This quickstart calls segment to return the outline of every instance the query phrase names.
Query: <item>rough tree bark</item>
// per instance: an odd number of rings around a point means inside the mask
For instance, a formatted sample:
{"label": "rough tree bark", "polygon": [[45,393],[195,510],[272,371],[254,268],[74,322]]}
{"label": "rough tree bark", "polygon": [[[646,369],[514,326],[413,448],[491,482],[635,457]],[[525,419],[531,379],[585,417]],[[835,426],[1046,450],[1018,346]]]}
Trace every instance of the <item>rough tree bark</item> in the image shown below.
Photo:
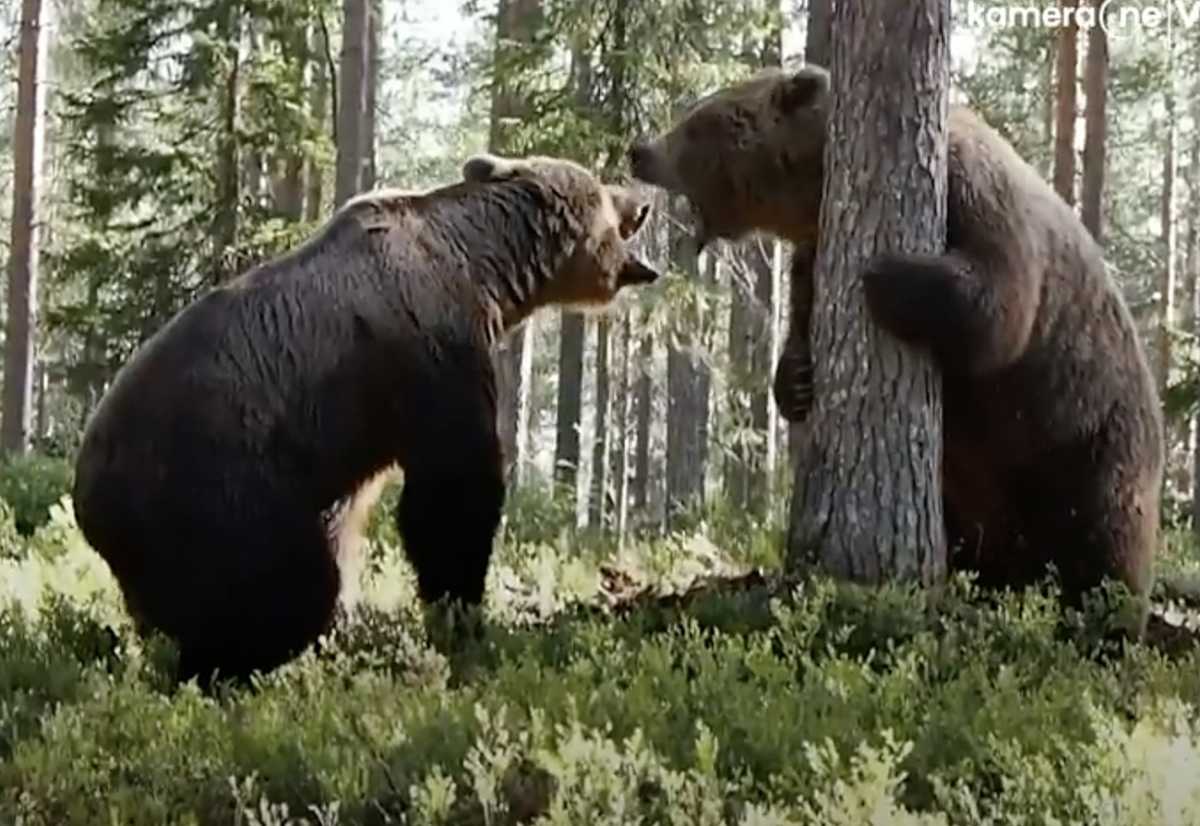
{"label": "rough tree bark", "polygon": [[43,115],[44,89],[42,71],[45,46],[41,0],[23,0],[20,27],[17,107],[13,143],[13,198],[10,254],[8,272],[3,404],[0,447],[4,453],[23,453],[29,448],[36,330],[39,250],[38,203],[43,145]]}
{"label": "rough tree bark", "polygon": [[367,13],[366,53],[365,60],[366,72],[364,93],[362,166],[360,189],[366,191],[374,188],[377,180],[376,138],[377,98],[380,69],[380,55],[383,7],[380,0],[368,0]]}
{"label": "rough tree bark", "polygon": [[239,3],[233,3],[221,23],[218,36],[226,45],[228,67],[221,104],[221,137],[217,148],[216,171],[218,208],[214,220],[214,242],[211,278],[214,285],[223,282],[237,266],[230,258],[237,241],[240,190],[239,142],[237,131],[239,116],[239,83],[241,64],[242,11]]}
{"label": "rough tree bark", "polygon": [[[764,442],[757,453],[758,463],[752,472],[749,492],[751,513],[761,517],[766,515],[773,500],[773,483],[775,476],[777,415],[772,401],[769,378],[780,352],[780,338],[776,322],[779,302],[779,265],[782,244],[777,238],[757,238],[758,257],[751,257],[755,265],[753,336],[750,370],[759,380],[751,393],[750,404],[751,428]],[[782,67],[784,22],[789,15],[783,0],[769,0],[775,16],[761,47],[761,66],[777,68]]]}
{"label": "rough tree bark", "polygon": [[724,493],[731,507],[741,512],[747,505],[752,450],[745,437],[750,426],[749,405],[749,393],[755,379],[752,373],[750,352],[752,347],[751,315],[753,311],[753,303],[749,272],[753,241],[738,247],[734,252],[735,260],[729,268],[730,282],[730,308],[728,348],[729,365],[726,398],[727,414],[735,439],[725,457],[723,471]]}
{"label": "rough tree bark", "polygon": [[[328,45],[324,33],[324,25],[319,22],[312,31],[310,54],[311,58],[311,83],[309,103],[311,116],[315,122],[325,125],[328,119],[329,77],[326,58]],[[307,191],[305,199],[305,221],[316,222],[321,217],[324,195],[324,170],[316,156],[308,159],[307,182]]]}
{"label": "rough tree bark", "polygon": [[[1192,335],[1200,334],[1200,82],[1198,82],[1194,94],[1192,142],[1190,152],[1188,171],[1189,193],[1189,211],[1185,258],[1188,282],[1191,286],[1190,316]],[[1192,416],[1191,433],[1193,457],[1192,466],[1192,531],[1200,536],[1200,415]]]}
{"label": "rough tree bark", "polygon": [[616,499],[615,521],[619,548],[624,548],[628,530],[628,512],[630,493],[629,454],[630,376],[630,367],[633,329],[630,310],[624,310],[621,320],[620,345],[618,349],[619,367],[614,408],[615,438],[613,457],[613,476]]}
{"label": "rough tree bark", "polygon": [[752,430],[762,442],[753,455],[749,485],[749,510],[757,516],[765,516],[770,499],[770,487],[775,465],[774,427],[775,421],[767,379],[770,375],[777,347],[774,319],[778,280],[777,273],[779,241],[772,239],[760,239],[756,256],[752,257],[754,277],[754,311],[751,319],[752,341],[750,368],[751,374],[759,378],[750,396],[750,422]]}
{"label": "rough tree bark", "polygon": [[[512,485],[524,483],[530,424],[530,384],[532,376],[532,346],[536,332],[537,318],[529,318],[522,327],[510,333],[497,355],[498,424],[506,466],[506,475]],[[503,155],[513,152],[512,131],[528,116],[529,102],[510,81],[506,69],[511,50],[522,48],[531,42],[541,20],[541,0],[500,0],[497,10],[496,37],[493,59],[493,80],[489,135],[489,151]]]}
{"label": "rough tree bark", "polygon": [[[770,374],[774,348],[775,250],[779,242],[773,239],[753,237],[740,244],[735,251],[736,262],[730,269],[729,357],[730,361],[728,402],[730,417],[739,434],[725,461],[724,478],[727,495],[734,508],[759,516],[766,512],[768,482],[773,462],[770,384],[762,379]],[[780,66],[782,50],[782,10],[776,2],[774,10],[778,15],[765,37],[747,52],[753,54],[759,68]]]}
{"label": "rough tree bark", "polygon": [[48,434],[47,400],[49,389],[49,369],[45,362],[39,360],[35,368],[36,402],[35,408],[34,435],[37,439],[44,439]]}
{"label": "rough tree bark", "polygon": [[[667,391],[666,522],[669,529],[677,525],[680,516],[690,508],[701,502],[704,494],[708,443],[708,407],[711,377],[703,352],[703,315],[698,314],[677,324],[668,349]],[[697,281],[701,278],[692,237],[676,228],[685,225],[685,215],[678,214],[672,223],[671,242],[672,268]],[[713,280],[716,273],[715,256],[711,252],[706,258],[708,280]]]}
{"label": "rough tree bark", "polygon": [[[606,315],[597,321],[598,334],[595,355],[596,397],[595,427],[593,431],[591,496],[589,506],[589,526],[606,531],[611,523],[613,495],[610,475],[612,458],[609,454],[613,444],[610,431],[612,407],[612,378],[611,363],[612,323]],[[628,142],[627,81],[627,40],[630,0],[615,0],[607,29],[607,40],[601,55],[609,77],[609,92],[605,105],[605,119],[608,123],[609,143],[604,172],[607,179],[613,177],[624,157],[624,149]]]}
{"label": "rough tree bark", "polygon": [[[644,320],[640,333],[636,387],[635,391],[636,421],[632,496],[634,508],[644,517],[649,505],[650,447],[652,417],[653,389],[651,370],[654,353],[653,334]],[[655,220],[652,213],[650,220]]]}
{"label": "rough tree bark", "polygon": [[[249,141],[239,141],[237,154],[240,167],[240,198],[257,207],[262,207],[265,191],[264,179],[266,170],[262,148]],[[262,32],[262,23],[250,14],[242,25],[245,47],[242,51],[242,70],[248,69],[252,77],[254,63],[264,51]]]}
{"label": "rough tree bark", "polygon": [[[832,70],[833,102],[825,160],[826,178],[815,274],[816,301],[812,318],[812,348],[823,356],[816,364],[816,402],[796,470],[788,556],[789,571],[799,574],[816,567],[841,578],[868,583],[896,580],[935,584],[946,575],[946,551],[941,498],[941,378],[926,354],[905,349],[869,322],[864,304],[860,275],[877,252],[940,253],[945,249],[949,1],[915,0],[908,3],[837,3],[833,11]],[[906,49],[895,49],[888,33],[906,31]],[[885,87],[889,95],[865,95],[864,90]]]}
{"label": "rough tree bark", "polygon": [[334,206],[338,207],[359,191],[362,177],[365,117],[366,110],[367,48],[369,0],[343,0],[342,43],[338,76],[337,147]]}
{"label": "rough tree bark", "polygon": [[[555,458],[555,480],[559,486],[568,488],[578,497],[578,473],[580,458],[580,428],[582,401],[584,345],[586,328],[584,317],[576,313],[562,312],[561,317]],[[576,102],[582,112],[590,106],[592,81],[590,57],[583,42],[572,43],[571,67]]]}
{"label": "rough tree bark", "polygon": [[832,21],[831,0],[810,0],[809,7],[804,55],[806,63],[813,64],[828,68],[830,63],[831,51],[831,25]]}
{"label": "rough tree bark", "polygon": [[595,353],[595,415],[592,448],[592,467],[590,493],[588,504],[588,526],[595,530],[603,530],[606,526],[606,506],[609,493],[608,463],[609,429],[611,414],[610,337],[611,326],[607,318],[601,317],[597,323],[597,339]]}
{"label": "rough tree bark", "polygon": [[1077,37],[1078,29],[1075,14],[1079,0],[1061,0],[1061,7],[1070,13],[1069,22],[1059,30],[1056,73],[1057,81],[1054,180],[1054,188],[1068,204],[1074,204],[1075,166],[1075,134],[1077,86]]}
{"label": "rough tree bark", "polygon": [[[798,459],[809,425],[805,420],[811,400],[812,368],[810,321],[812,297],[812,270],[814,250],[792,248],[789,272],[789,292],[787,330],[776,366],[773,382],[775,400],[783,417],[788,420],[788,455],[793,466]],[[831,63],[831,35],[832,15],[831,0],[810,0],[805,49],[805,62],[828,68]]]}
{"label": "rough tree bark", "polygon": [[583,354],[586,335],[586,319],[581,315],[563,312],[562,317],[560,342],[555,455],[555,479],[557,484],[577,493],[579,463],[581,454],[579,429],[581,420],[583,375]]}
{"label": "rough tree bark", "polygon": [[735,508],[760,517],[765,509],[768,472],[767,454],[770,404],[765,378],[770,372],[772,315],[774,296],[774,241],[757,238],[741,244],[737,250],[737,265],[731,268],[731,304],[728,342],[730,365],[728,404],[733,424],[751,438],[739,438],[734,444],[726,460],[724,469],[726,493]]}
{"label": "rough tree bark", "polygon": [[[304,215],[304,153],[289,140],[281,153],[282,157],[276,164],[275,172],[277,176],[273,187],[276,210],[290,221],[300,221]],[[309,49],[309,27],[300,27],[285,36],[281,44],[285,62],[302,82],[314,61],[314,56]]]}
{"label": "rough tree bark", "polygon": [[[784,244],[777,240],[773,247],[771,282],[772,303],[770,316],[767,321],[770,330],[769,347],[765,355],[763,374],[768,376],[781,355],[784,342],[784,312],[786,285],[783,272]],[[786,451],[789,444],[787,436],[787,424],[772,401],[770,391],[763,394],[762,400],[765,404],[768,424],[766,466],[768,507],[773,508],[778,500],[777,493],[779,457],[781,449]]]}
{"label": "rough tree bark", "polygon": [[[640,313],[637,328],[638,345],[634,396],[635,417],[633,472],[631,483],[632,506],[636,512],[639,525],[648,524],[651,501],[651,479],[661,480],[661,475],[651,476],[651,445],[654,420],[654,387],[651,373],[655,357],[653,312],[647,307]],[[667,215],[666,199],[662,193],[653,193],[652,209],[634,243],[640,247],[640,254],[644,260],[661,262],[665,259]]]}
{"label": "rough tree bark", "polygon": [[1168,24],[1167,31],[1168,67],[1165,94],[1165,108],[1162,191],[1160,205],[1160,229],[1162,262],[1158,287],[1159,299],[1159,321],[1157,333],[1157,378],[1160,394],[1164,393],[1169,380],[1172,344],[1171,337],[1175,322],[1177,277],[1176,187],[1177,167],[1177,136],[1176,99],[1171,54],[1174,46],[1171,29]]}
{"label": "rough tree bark", "polygon": [[[1084,224],[1098,242],[1103,243],[1103,206],[1106,160],[1108,49],[1107,34],[1102,26],[1094,25],[1089,29],[1084,85],[1087,104],[1085,119],[1085,144],[1083,154],[1083,176],[1081,198],[1081,216]],[[1092,0],[1093,5],[1099,13],[1104,0]]]}
{"label": "rough tree bark", "polygon": [[[1055,83],[1055,68],[1057,60],[1059,40],[1058,35],[1052,35],[1049,39],[1046,62],[1044,68],[1045,73],[1043,94],[1042,129],[1043,137],[1046,146],[1053,146],[1057,99],[1057,89]],[[1052,178],[1053,173],[1054,153],[1049,153],[1043,162],[1041,172],[1048,179]]]}

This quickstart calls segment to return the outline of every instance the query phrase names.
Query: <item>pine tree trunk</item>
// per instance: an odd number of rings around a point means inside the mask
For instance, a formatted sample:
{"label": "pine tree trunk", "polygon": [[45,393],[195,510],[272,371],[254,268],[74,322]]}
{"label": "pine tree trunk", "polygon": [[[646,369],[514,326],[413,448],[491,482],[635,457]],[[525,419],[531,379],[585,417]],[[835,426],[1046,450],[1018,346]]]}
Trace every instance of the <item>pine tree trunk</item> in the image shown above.
{"label": "pine tree trunk", "polygon": [[[610,476],[612,458],[612,384],[611,355],[613,330],[610,318],[602,315],[597,324],[598,330],[595,365],[596,387],[596,405],[592,452],[592,480],[589,507],[589,524],[594,530],[608,531],[611,526],[614,499],[613,482]],[[605,118],[609,125],[609,144],[605,165],[605,177],[611,178],[623,158],[630,137],[627,133],[626,42],[630,5],[629,0],[614,0],[607,33],[601,57],[609,79],[609,93],[605,102]]]}
{"label": "pine tree trunk", "polygon": [[[102,351],[95,327],[88,326],[83,335],[81,365],[83,369],[78,371],[73,381],[69,372],[69,392],[81,400],[78,428],[82,432],[89,416],[100,396],[104,381],[105,368]],[[99,280],[90,278],[85,306],[89,313],[97,313],[99,309]],[[105,133],[101,130],[101,141]]]}
{"label": "pine tree trunk", "polygon": [[343,0],[343,18],[342,41],[338,81],[337,150],[335,185],[335,207],[339,206],[359,191],[362,179],[364,134],[366,124],[367,44],[369,0]]}
{"label": "pine tree trunk", "polygon": [[578,477],[580,458],[580,429],[582,405],[583,357],[586,327],[586,318],[576,313],[562,312],[561,319],[555,460],[555,478],[557,483],[577,493]]}
{"label": "pine tree trunk", "polygon": [[1061,0],[1062,9],[1072,9],[1069,24],[1060,28],[1057,52],[1057,88],[1054,178],[1054,188],[1068,204],[1074,204],[1075,166],[1075,136],[1077,81],[1077,26],[1075,16],[1078,0]]}
{"label": "pine tree trunk", "polygon": [[525,483],[527,474],[530,429],[532,417],[532,400],[531,393],[533,346],[536,334],[536,318],[530,318],[519,328],[509,333],[505,340],[495,353],[498,427],[506,469],[505,474],[509,483],[518,486]]}
{"label": "pine tree trunk", "polygon": [[809,5],[805,49],[805,62],[827,68],[830,64],[831,50],[831,27],[832,21],[831,0],[809,0]]}
{"label": "pine tree trunk", "polygon": [[[708,432],[709,371],[703,357],[702,317],[678,326],[668,348],[668,373],[666,483],[666,521],[669,529],[679,526],[680,515],[702,502],[705,486]],[[671,249],[674,269],[697,281],[700,277],[692,239],[674,227],[684,225],[684,216],[678,214],[673,224]],[[707,258],[710,278],[715,277],[715,259],[711,252]]]}
{"label": "pine tree trunk", "polygon": [[[1103,243],[1103,205],[1106,157],[1108,49],[1107,34],[1102,26],[1094,25],[1089,31],[1084,83],[1087,105],[1085,120],[1085,145],[1083,155],[1083,177],[1081,199],[1081,219],[1097,241]],[[1098,12],[1104,0],[1091,0]]]}
{"label": "pine tree trunk", "polygon": [[[249,143],[243,143],[238,146],[238,153],[241,170],[240,193],[242,199],[258,208],[263,205],[265,190],[264,180],[267,169],[261,148]],[[253,73],[253,61],[264,52],[259,20],[250,14],[243,27],[246,49],[244,50],[245,62],[249,64],[251,76]]]}
{"label": "pine tree trunk", "polygon": [[[328,99],[329,98],[328,45],[324,32],[324,25],[321,23],[314,28],[311,41],[312,69],[309,105],[311,116],[316,123],[324,125],[330,122]],[[324,170],[316,157],[311,157],[307,164],[307,191],[305,199],[305,220],[311,223],[319,220],[323,212],[324,186]]]}
{"label": "pine tree trunk", "polygon": [[[797,387],[811,383],[811,346],[808,316],[812,288],[811,277],[812,250],[793,250],[789,270],[789,316],[786,323],[787,330],[775,369],[776,402],[784,405],[779,412],[788,422],[788,459],[793,465],[807,436],[808,426],[806,422],[794,420],[798,414],[798,409],[808,396],[807,391],[796,392]],[[828,68],[831,64],[832,0],[810,0],[805,49],[805,62]],[[780,387],[791,389],[792,396],[778,393]]]}
{"label": "pine tree trunk", "polygon": [[[1173,62],[1169,56],[1165,100],[1165,110],[1162,186],[1160,206],[1160,230],[1162,263],[1158,288],[1160,299],[1158,337],[1157,377],[1160,394],[1164,392],[1169,381],[1172,345],[1171,336],[1175,323],[1175,295],[1177,283],[1177,240],[1175,214],[1177,161],[1176,155],[1177,125],[1175,112],[1176,100],[1172,70]],[[1174,45],[1169,26],[1166,45],[1169,52],[1173,51]]]}
{"label": "pine tree trunk", "polygon": [[263,196],[264,166],[262,154],[256,149],[246,146],[240,152],[241,179],[240,188],[242,196],[248,203],[258,207],[262,206]]}
{"label": "pine tree trunk", "polygon": [[749,470],[747,496],[747,510],[757,517],[765,516],[773,465],[772,422],[769,383],[772,360],[774,327],[772,323],[775,300],[775,266],[777,241],[758,239],[750,255],[750,260],[754,291],[750,323],[751,331],[750,374],[755,378],[750,395],[750,426],[755,438]]}
{"label": "pine tree trunk", "polygon": [[360,187],[363,192],[375,188],[377,179],[376,136],[377,128],[377,89],[379,81],[382,16],[383,10],[381,0],[368,0],[367,9],[366,64],[363,123],[363,157]]}
{"label": "pine tree trunk", "polygon": [[775,369],[773,392],[780,413],[788,422],[789,461],[794,464],[797,459],[800,446],[806,438],[808,424],[807,419],[813,403],[813,369],[811,320],[813,300],[813,270],[815,263],[815,249],[810,245],[792,247],[787,289],[789,293],[787,331]]}
{"label": "pine tree trunk", "polygon": [[[581,454],[579,429],[581,421],[585,328],[585,318],[575,313],[563,312],[561,320],[555,461],[555,479],[559,486],[567,487],[578,497],[578,473]],[[572,44],[571,67],[576,102],[580,111],[585,111],[590,104],[592,78],[590,58],[583,43],[578,41]]]}
{"label": "pine tree trunk", "polygon": [[751,284],[751,259],[754,253],[755,240],[750,240],[735,250],[736,263],[730,268],[730,311],[728,349],[729,364],[726,399],[728,425],[734,435],[734,441],[726,455],[723,470],[725,495],[732,507],[738,511],[745,510],[749,500],[749,481],[752,450],[748,442],[751,428],[749,394],[752,385],[758,377],[753,374],[751,360],[753,336],[751,317],[753,310],[753,288]]}
{"label": "pine tree trunk", "polygon": [[632,494],[633,505],[641,517],[645,516],[649,502],[650,448],[653,396],[653,388],[651,370],[654,352],[652,331],[644,323],[640,335],[636,388],[635,393],[636,419],[634,469]]}
{"label": "pine tree trunk", "polygon": [[600,531],[606,528],[606,506],[609,495],[609,458],[608,454],[611,411],[610,348],[610,322],[605,316],[597,322],[596,368],[595,425],[593,434],[591,488],[588,506],[588,526],[594,530]]}
{"label": "pine tree trunk", "polygon": [[[769,330],[768,349],[765,355],[766,361],[762,372],[765,378],[778,362],[784,341],[783,312],[785,285],[782,265],[784,260],[784,244],[776,240],[773,244],[773,253],[771,271],[771,291],[772,301],[768,320]],[[781,449],[786,451],[788,443],[786,423],[771,400],[771,393],[768,388],[764,393],[768,425],[766,463],[765,473],[767,478],[767,498],[769,509],[773,509],[779,499],[777,485]]]}
{"label": "pine tree trunk", "polygon": [[31,416],[33,367],[35,362],[39,251],[39,198],[43,144],[44,85],[42,76],[45,48],[41,0],[22,0],[17,105],[13,146],[13,200],[11,230],[11,246],[8,270],[3,402],[0,449],[4,453],[25,453],[29,448]]}
{"label": "pine tree trunk", "polygon": [[[1200,81],[1194,93],[1192,144],[1190,151],[1188,176],[1189,188],[1188,233],[1186,243],[1186,277],[1191,287],[1190,315],[1192,335],[1200,334]],[[1193,416],[1191,424],[1192,456],[1192,530],[1200,536],[1200,415]]]}
{"label": "pine tree trunk", "polygon": [[[304,217],[304,154],[291,140],[283,142],[282,158],[278,171],[279,176],[274,187],[276,211],[290,221],[297,222]],[[286,35],[282,43],[283,55],[290,71],[302,82],[314,58],[308,47],[308,25]]]}
{"label": "pine tree trunk", "polygon": [[[639,526],[652,524],[650,509],[654,498],[651,479],[655,480],[654,488],[661,492],[663,474],[653,474],[651,462],[653,431],[655,420],[655,401],[653,375],[655,356],[653,311],[647,307],[640,315],[637,336],[638,344],[634,402],[635,406],[634,463],[631,495]],[[667,258],[668,199],[661,193],[654,196],[652,211],[638,236],[642,257],[647,261],[662,262]]]}
{"label": "pine tree trunk", "polygon": [[[776,441],[777,415],[771,396],[772,371],[779,355],[781,339],[778,328],[779,274],[782,246],[778,239],[760,238],[758,245],[763,264],[755,269],[756,277],[754,288],[757,327],[751,357],[751,371],[758,379],[751,391],[751,426],[763,443],[758,453],[762,466],[756,470],[758,477],[751,482],[752,512],[758,515],[767,515],[773,500],[773,487],[776,463]],[[764,39],[761,60],[763,67],[782,67],[784,22],[790,13],[782,0],[769,0],[777,15]]]}
{"label": "pine tree trunk", "polygon": [[724,470],[726,495],[734,508],[759,517],[765,512],[767,486],[768,451],[771,403],[769,397],[772,343],[772,316],[774,297],[774,242],[755,237],[738,247],[737,264],[731,271],[731,306],[729,328],[729,369],[727,403],[731,426],[735,431],[735,440],[726,458]]}
{"label": "pine tree trunk", "polygon": [[[1056,68],[1060,38],[1056,35],[1052,35],[1049,39],[1046,58],[1043,97],[1042,126],[1043,138],[1047,147],[1053,146],[1057,105]],[[1046,157],[1041,172],[1048,179],[1052,178],[1055,159],[1055,153],[1049,152]]]}
{"label": "pine tree trunk", "polygon": [[297,151],[289,149],[285,155],[280,183],[278,188],[277,211],[290,221],[297,222],[303,218],[304,212],[304,159],[302,154]]}
{"label": "pine tree trunk", "polygon": [[[904,348],[868,321],[860,279],[867,262],[878,252],[927,253],[945,250],[949,3],[944,0],[912,0],[908,3],[837,3],[834,9],[832,55],[833,104],[826,155],[826,180],[815,275],[819,301],[812,316],[813,350],[822,354],[815,364],[818,393],[796,471],[787,567],[795,574],[818,568],[837,577],[870,584],[895,580],[937,584],[947,569],[941,494],[941,380],[928,355]],[[890,32],[905,31],[905,49],[895,49]],[[872,95],[863,91],[887,87],[889,95]]]}
{"label": "pine tree trunk", "polygon": [[619,365],[614,409],[615,435],[613,470],[614,487],[616,495],[616,526],[619,549],[624,547],[628,531],[628,513],[630,493],[629,454],[630,378],[632,323],[630,310],[624,310],[621,320],[620,345],[618,351]]}
{"label": "pine tree trunk", "polygon": [[[506,70],[510,50],[528,47],[542,14],[540,0],[500,0],[497,10],[497,23],[493,61],[493,80],[489,132],[489,151],[500,155],[511,154],[514,150],[510,133],[528,116],[529,102],[507,79]],[[536,334],[536,318],[530,318],[523,327],[513,332],[497,356],[498,423],[510,483],[523,484],[529,431],[532,343]]]}
{"label": "pine tree trunk", "polygon": [[34,434],[37,439],[44,439],[48,434],[47,399],[49,387],[47,363],[40,358],[35,368],[35,384],[37,389]]}
{"label": "pine tree trunk", "polygon": [[239,146],[237,131],[239,116],[239,82],[241,63],[241,48],[242,26],[240,5],[233,3],[218,35],[226,45],[228,65],[221,106],[221,134],[218,149],[216,176],[218,189],[217,200],[217,212],[214,224],[214,244],[212,268],[212,280],[215,285],[223,282],[236,268],[236,262],[231,258],[237,241],[239,208],[241,197],[240,185]]}

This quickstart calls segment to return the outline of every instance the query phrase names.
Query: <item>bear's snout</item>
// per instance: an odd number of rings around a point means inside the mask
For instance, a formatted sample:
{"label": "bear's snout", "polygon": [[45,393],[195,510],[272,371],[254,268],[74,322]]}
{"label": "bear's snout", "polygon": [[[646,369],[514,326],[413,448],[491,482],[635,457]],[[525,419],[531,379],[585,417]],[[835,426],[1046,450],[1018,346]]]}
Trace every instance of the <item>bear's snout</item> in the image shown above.
{"label": "bear's snout", "polygon": [[631,256],[624,264],[618,276],[618,287],[633,286],[653,283],[660,277],[658,272],[636,258]]}

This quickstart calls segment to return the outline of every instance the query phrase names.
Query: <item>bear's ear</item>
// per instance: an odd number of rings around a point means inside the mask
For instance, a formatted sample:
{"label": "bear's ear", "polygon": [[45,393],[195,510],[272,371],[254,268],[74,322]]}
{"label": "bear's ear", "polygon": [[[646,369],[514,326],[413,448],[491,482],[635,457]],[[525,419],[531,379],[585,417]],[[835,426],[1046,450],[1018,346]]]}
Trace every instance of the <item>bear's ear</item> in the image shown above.
{"label": "bear's ear", "polygon": [[461,169],[464,181],[476,183],[484,183],[501,181],[511,179],[524,169],[525,165],[520,161],[503,158],[495,155],[485,153],[473,156],[466,161]]}
{"label": "bear's ear", "polygon": [[815,66],[806,66],[781,81],[774,91],[774,99],[777,109],[782,112],[787,113],[809,106],[828,93],[830,85],[829,75],[826,71]]}
{"label": "bear's ear", "polygon": [[619,232],[622,238],[627,240],[636,234],[644,223],[651,209],[650,204],[627,189],[615,186],[606,187],[618,216]]}

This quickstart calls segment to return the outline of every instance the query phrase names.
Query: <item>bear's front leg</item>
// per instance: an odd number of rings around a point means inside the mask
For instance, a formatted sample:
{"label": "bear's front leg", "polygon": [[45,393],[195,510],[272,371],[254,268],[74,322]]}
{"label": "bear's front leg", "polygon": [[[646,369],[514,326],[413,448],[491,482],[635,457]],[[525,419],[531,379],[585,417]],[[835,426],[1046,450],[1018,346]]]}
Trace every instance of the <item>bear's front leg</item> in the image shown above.
{"label": "bear's front leg", "polygon": [[867,310],[878,325],[905,343],[929,348],[945,370],[973,375],[1010,365],[1025,351],[1037,303],[1035,288],[1027,273],[985,267],[960,252],[951,251],[943,255],[882,254],[871,261],[862,276]]}
{"label": "bear's front leg", "polygon": [[790,286],[790,305],[791,313],[788,334],[777,363],[773,383],[773,395],[779,411],[788,422],[797,423],[805,421],[813,408],[813,367],[810,332],[814,290],[813,271],[815,251],[812,247],[802,247],[793,251]]}
{"label": "bear's front leg", "polygon": [[502,450],[497,429],[496,384],[491,355],[483,341],[437,340],[439,359],[422,374],[422,381],[409,381],[397,395],[407,401],[404,438],[397,457],[404,474],[404,485],[395,517],[406,555],[416,571],[419,597],[426,605],[445,600],[476,606],[482,602],[488,566],[505,496]]}
{"label": "bear's front leg", "polygon": [[495,533],[500,521],[505,492],[499,464],[479,455],[476,468],[439,468],[406,470],[404,486],[397,515],[398,526],[406,554],[417,572],[419,598],[426,604],[448,599],[472,606],[481,603]]}
{"label": "bear's front leg", "polygon": [[964,295],[963,280],[938,256],[883,254],[870,261],[863,275],[864,294],[868,310],[875,322],[900,340],[913,345],[929,345],[938,331],[964,314],[968,297]]}

